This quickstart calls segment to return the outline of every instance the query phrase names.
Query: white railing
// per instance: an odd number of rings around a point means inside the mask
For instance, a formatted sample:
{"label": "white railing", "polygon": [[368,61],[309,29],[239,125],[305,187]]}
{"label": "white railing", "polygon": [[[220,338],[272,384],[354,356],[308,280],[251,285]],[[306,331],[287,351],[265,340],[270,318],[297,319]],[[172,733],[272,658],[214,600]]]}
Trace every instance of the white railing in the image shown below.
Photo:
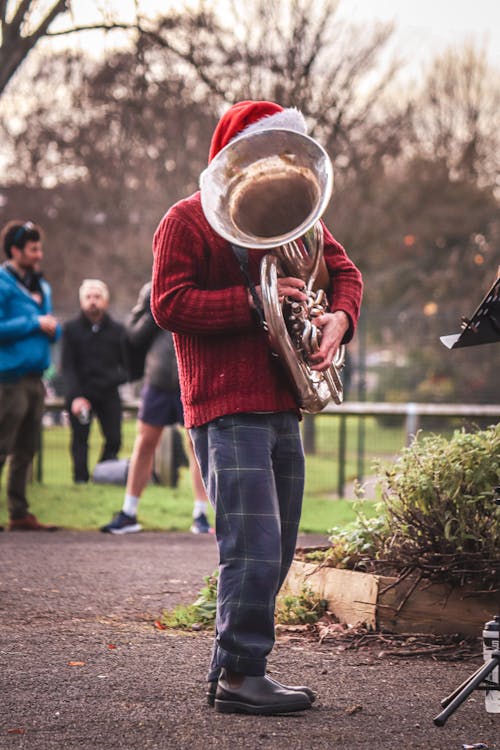
{"label": "white railing", "polygon": [[[346,417],[351,416],[360,416],[360,426],[358,430],[357,463],[357,479],[362,482],[364,475],[365,451],[364,440],[363,417],[378,416],[400,416],[404,418],[406,441],[407,446],[411,443],[418,431],[421,417],[433,416],[444,418],[460,418],[473,420],[491,418],[495,423],[500,417],[500,404],[469,404],[429,403],[409,402],[405,403],[367,402],[348,401],[340,405],[329,403],[320,414],[340,418],[338,449],[338,466],[337,493],[339,497],[344,497],[346,480]],[[315,451],[315,416],[305,415],[303,430],[305,452],[312,455]]]}
{"label": "white railing", "polygon": [[409,402],[405,403],[367,402],[348,401],[340,405],[328,404],[321,414],[371,416],[384,415],[382,416],[398,415],[406,417],[406,433],[409,438],[417,433],[420,417],[427,416],[468,418],[482,418],[487,417],[500,418],[500,404],[464,404],[430,403]]}

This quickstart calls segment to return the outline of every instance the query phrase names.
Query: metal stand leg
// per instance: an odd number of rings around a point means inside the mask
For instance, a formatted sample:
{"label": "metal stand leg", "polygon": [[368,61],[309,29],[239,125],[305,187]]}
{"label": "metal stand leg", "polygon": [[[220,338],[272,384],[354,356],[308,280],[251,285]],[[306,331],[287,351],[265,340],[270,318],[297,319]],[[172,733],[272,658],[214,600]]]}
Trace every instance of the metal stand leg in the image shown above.
{"label": "metal stand leg", "polygon": [[[447,707],[432,720],[436,726],[443,726],[447,720],[468,697],[474,690],[479,688],[480,685],[493,670],[500,665],[500,649],[493,652],[491,660],[481,667],[445,699],[440,703]],[[492,686],[492,689],[500,689],[496,684]]]}

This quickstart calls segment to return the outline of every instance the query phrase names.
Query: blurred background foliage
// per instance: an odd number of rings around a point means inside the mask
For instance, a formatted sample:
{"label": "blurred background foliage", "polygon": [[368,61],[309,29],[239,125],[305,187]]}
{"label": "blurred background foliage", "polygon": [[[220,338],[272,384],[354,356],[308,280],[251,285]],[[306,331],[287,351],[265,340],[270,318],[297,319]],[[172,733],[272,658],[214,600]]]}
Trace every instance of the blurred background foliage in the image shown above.
{"label": "blurred background foliage", "polygon": [[[401,75],[407,61],[390,56],[391,25],[355,26],[338,19],[336,0],[259,0],[243,5],[228,1],[222,16],[205,3],[150,18],[138,14],[127,30],[128,45],[108,48],[101,56],[68,45],[53,47],[53,36],[76,32],[64,2],[8,2],[1,2],[0,89],[0,224],[16,217],[38,221],[46,231],[45,271],[53,286],[56,311],[62,319],[76,312],[78,287],[83,277],[102,277],[112,289],[112,313],[124,317],[152,268],[151,239],[160,218],[174,202],[196,190],[200,172],[205,168],[211,134],[223,110],[240,99],[271,99],[303,110],[312,134],[327,148],[335,168],[335,190],[324,219],[365,275],[365,295],[360,331],[350,348],[349,397],[389,400],[496,402],[500,352],[494,345],[448,353],[438,336],[459,331],[461,316],[471,314],[494,279],[499,263],[500,132],[497,123],[500,100],[499,71],[491,67],[484,49],[472,45],[440,50],[413,79]],[[100,26],[112,32],[123,25],[102,2]],[[51,31],[58,16],[68,24]]]}

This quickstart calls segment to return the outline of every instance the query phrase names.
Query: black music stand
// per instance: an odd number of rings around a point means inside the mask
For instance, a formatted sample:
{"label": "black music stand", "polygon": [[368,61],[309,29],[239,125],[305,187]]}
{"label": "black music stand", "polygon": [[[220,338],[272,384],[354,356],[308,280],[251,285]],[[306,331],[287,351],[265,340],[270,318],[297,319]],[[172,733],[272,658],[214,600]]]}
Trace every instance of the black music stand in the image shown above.
{"label": "black music stand", "polygon": [[493,284],[473,314],[471,318],[462,318],[462,329],[460,333],[440,337],[441,342],[448,348],[452,349],[496,342],[500,341],[500,275]]}
{"label": "black music stand", "polygon": [[[439,337],[441,342],[450,349],[492,343],[500,341],[500,275],[493,284],[470,319],[462,318],[462,333]],[[447,720],[469,696],[475,690],[500,690],[500,648],[492,652],[490,660],[484,664],[449,695],[440,702],[444,710],[433,719],[435,726],[443,727]],[[499,680],[495,681],[486,679],[499,666]],[[495,503],[500,505],[500,487],[496,487]]]}

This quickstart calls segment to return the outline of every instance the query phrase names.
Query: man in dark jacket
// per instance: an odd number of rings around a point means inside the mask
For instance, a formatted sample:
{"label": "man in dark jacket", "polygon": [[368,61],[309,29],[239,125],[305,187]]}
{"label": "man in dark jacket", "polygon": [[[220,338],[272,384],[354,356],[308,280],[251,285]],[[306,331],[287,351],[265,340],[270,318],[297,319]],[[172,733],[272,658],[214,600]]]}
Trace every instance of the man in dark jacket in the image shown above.
{"label": "man in dark jacket", "polygon": [[41,376],[50,365],[50,345],[60,337],[60,325],[52,313],[51,288],[40,272],[43,255],[41,229],[32,223],[12,220],[2,229],[2,241],[7,260],[0,268],[0,473],[9,456],[9,473],[6,487],[10,530],[51,530],[56,527],[44,525],[30,512],[26,495],[27,481],[32,461],[37,448],[44,408],[45,391]]}
{"label": "man in dark jacket", "polygon": [[[128,472],[126,489],[122,510],[107,524],[100,529],[105,533],[122,534],[138,532],[142,528],[137,519],[137,511],[141,496],[151,477],[155,452],[165,426],[183,423],[183,413],[181,401],[176,357],[171,332],[160,329],[156,324],[151,313],[150,302],[151,285],[149,281],[141,290],[136,304],[132,310],[126,325],[127,338],[136,351],[145,353],[144,382],[141,394],[141,404],[138,415],[137,432]],[[190,439],[188,437],[187,446],[194,497],[192,532],[198,534],[211,533],[207,517],[208,501]]]}
{"label": "man in dark jacket", "polygon": [[85,483],[89,480],[88,461],[88,439],[93,416],[97,416],[104,438],[104,444],[99,461],[112,460],[117,458],[121,445],[121,433],[122,411],[118,386],[127,380],[123,325],[113,320],[107,312],[109,301],[109,289],[101,280],[85,279],[79,290],[81,312],[78,317],[67,322],[63,328],[62,369],[67,409],[69,414],[72,435],[71,442],[71,452],[73,463],[73,476],[75,483]]}

